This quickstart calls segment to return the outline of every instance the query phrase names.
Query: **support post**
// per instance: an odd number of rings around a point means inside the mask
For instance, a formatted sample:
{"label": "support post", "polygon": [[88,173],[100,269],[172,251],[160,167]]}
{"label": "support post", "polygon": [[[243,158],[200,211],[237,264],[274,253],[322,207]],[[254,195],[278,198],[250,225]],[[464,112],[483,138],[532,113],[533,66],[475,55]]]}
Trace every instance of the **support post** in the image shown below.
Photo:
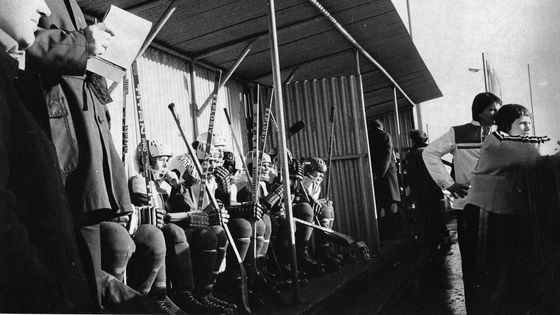
{"label": "support post", "polygon": [[397,150],[399,154],[400,163],[398,171],[399,172],[399,176],[401,179],[401,184],[402,182],[402,154],[401,133],[400,122],[399,113],[398,102],[397,93],[397,89],[395,86],[393,89],[395,112],[394,118],[395,116],[395,123],[396,129],[395,142]]}
{"label": "support post", "polygon": [[482,56],[483,70],[483,74],[484,82],[485,92],[488,92],[489,88],[488,90],[487,73],[487,66],[486,61],[485,54],[486,53],[482,52]]}
{"label": "support post", "polygon": [[[362,77],[361,72],[359,56],[359,52],[357,50],[355,54],[358,86],[358,92],[360,107],[362,114],[362,119],[365,129],[366,146],[365,150],[367,153],[365,166],[366,164],[367,168],[365,174],[369,174],[369,176],[365,176],[363,184],[364,188],[369,187],[372,193],[370,197],[373,205],[373,220],[368,220],[368,224],[371,222],[373,226],[374,239],[373,248],[376,253],[379,253],[380,249],[380,245],[379,230],[377,218],[377,208],[375,196],[375,191],[373,179],[373,170],[371,158],[369,134],[367,127],[367,119],[366,115],[364,94]],[[365,210],[369,212],[369,209]],[[366,213],[367,216],[370,213]]]}
{"label": "support post", "polygon": [[198,137],[198,121],[197,116],[198,108],[196,100],[196,87],[195,83],[196,75],[196,64],[194,60],[191,60],[190,65],[190,70],[191,101],[191,108],[190,106],[192,118],[193,134],[193,139],[197,139]]}
{"label": "support post", "polygon": [[[285,125],[283,97],[282,89],[281,70],[279,62],[279,58],[277,34],[275,14],[275,0],[268,0],[268,8],[271,59],[273,74],[274,92],[276,100],[276,112],[277,122],[279,126],[278,134],[279,140],[279,153],[281,169],[281,173],[283,178],[284,200],[288,201],[291,200],[291,191],[289,183],[289,178],[287,149],[287,143]],[[291,248],[292,282],[293,297],[295,303],[300,303],[301,299],[299,295],[299,287],[295,242],[295,236],[292,204],[286,201],[286,210],[289,223],[290,242]]]}
{"label": "support post", "polygon": [[531,108],[532,123],[533,135],[536,135],[535,116],[534,111],[533,99],[532,86],[531,75],[530,64],[527,64],[528,77],[529,91],[530,100]]}

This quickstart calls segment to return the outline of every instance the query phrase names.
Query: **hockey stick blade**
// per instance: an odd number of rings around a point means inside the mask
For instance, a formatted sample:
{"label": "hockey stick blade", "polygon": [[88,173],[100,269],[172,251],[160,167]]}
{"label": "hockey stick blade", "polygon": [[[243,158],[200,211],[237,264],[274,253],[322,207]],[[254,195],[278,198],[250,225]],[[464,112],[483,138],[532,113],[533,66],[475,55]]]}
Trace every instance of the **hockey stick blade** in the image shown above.
{"label": "hockey stick blade", "polygon": [[296,134],[302,130],[305,129],[306,125],[303,121],[298,121],[290,127],[289,126],[288,133],[288,138]]}

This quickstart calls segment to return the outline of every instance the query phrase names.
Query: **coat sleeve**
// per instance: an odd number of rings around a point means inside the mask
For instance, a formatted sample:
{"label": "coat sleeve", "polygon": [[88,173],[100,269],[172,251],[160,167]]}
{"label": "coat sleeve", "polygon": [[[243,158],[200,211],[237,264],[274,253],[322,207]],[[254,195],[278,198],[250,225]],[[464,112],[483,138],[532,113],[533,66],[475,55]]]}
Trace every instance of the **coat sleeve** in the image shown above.
{"label": "coat sleeve", "polygon": [[36,33],[36,39],[33,45],[26,50],[26,61],[28,66],[35,71],[42,72],[46,72],[58,75],[72,75],[81,76],[85,74],[88,57],[87,42],[84,31],[68,31],[61,29],[61,26],[52,21],[47,17],[43,17],[40,22],[40,28]]}
{"label": "coat sleeve", "polygon": [[377,178],[381,178],[385,176],[389,168],[391,162],[393,146],[390,138],[389,134],[383,132],[380,138],[380,142],[379,146],[375,145],[375,149],[380,150],[380,151],[375,153],[379,156],[377,165],[373,165],[375,177]]}
{"label": "coat sleeve", "polygon": [[456,145],[455,142],[455,137],[453,127],[448,132],[428,145],[423,151],[422,156],[427,169],[437,185],[444,189],[446,189],[454,184],[455,182],[451,176],[446,170],[442,160],[443,156],[449,153],[454,153]]}
{"label": "coat sleeve", "polygon": [[28,233],[25,227],[20,223],[16,212],[18,207],[17,200],[8,183],[10,171],[10,163],[7,150],[9,138],[10,114],[2,95],[0,92],[0,312],[13,313],[28,309],[45,310],[55,307],[53,301],[61,300],[62,292],[56,281],[48,269],[39,263],[35,248],[29,241]]}

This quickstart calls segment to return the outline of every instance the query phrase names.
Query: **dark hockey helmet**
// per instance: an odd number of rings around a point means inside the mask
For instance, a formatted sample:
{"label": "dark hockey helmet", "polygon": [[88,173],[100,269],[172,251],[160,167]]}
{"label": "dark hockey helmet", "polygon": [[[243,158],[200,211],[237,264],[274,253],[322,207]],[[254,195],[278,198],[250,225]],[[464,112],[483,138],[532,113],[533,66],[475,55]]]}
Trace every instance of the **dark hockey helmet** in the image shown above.
{"label": "dark hockey helmet", "polygon": [[325,162],[320,158],[316,157],[313,157],[306,159],[303,164],[304,170],[304,175],[308,176],[312,174],[316,171],[323,173],[327,172],[327,166]]}

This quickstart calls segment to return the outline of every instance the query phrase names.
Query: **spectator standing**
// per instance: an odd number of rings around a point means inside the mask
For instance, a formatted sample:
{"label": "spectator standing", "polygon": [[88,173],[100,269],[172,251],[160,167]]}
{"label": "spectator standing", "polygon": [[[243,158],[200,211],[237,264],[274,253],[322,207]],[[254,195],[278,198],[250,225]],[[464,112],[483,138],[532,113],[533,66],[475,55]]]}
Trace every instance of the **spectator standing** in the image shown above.
{"label": "spectator standing", "polygon": [[[480,147],[487,135],[494,130],[494,117],[502,102],[497,96],[488,92],[483,92],[475,96],[471,107],[472,121],[463,125],[451,127],[449,131],[439,138],[429,144],[425,149],[422,155],[427,168],[435,182],[443,189],[448,191],[454,196],[453,208],[457,216],[457,228],[465,292],[467,312],[471,311],[474,303],[472,292],[476,285],[476,276],[474,272],[479,218],[479,208],[473,205],[465,206],[464,198],[468,193],[472,173],[480,156]],[[453,154],[453,166],[454,178],[447,172],[441,158],[447,154]]]}
{"label": "spectator standing", "polygon": [[375,196],[377,208],[380,228],[380,237],[387,239],[398,237],[399,229],[398,203],[401,199],[394,153],[390,134],[384,131],[384,125],[380,120],[376,119],[370,124],[371,128],[368,128],[370,143],[370,148],[372,163],[374,180]]}
{"label": "spectator standing", "polygon": [[[495,117],[498,130],[489,135],[482,145],[480,157],[472,176],[472,187],[466,199],[467,204],[480,207],[481,216],[486,216],[487,228],[483,233],[486,237],[480,238],[478,244],[487,251],[487,255],[479,249],[481,265],[486,272],[480,296],[484,299],[483,303],[478,303],[477,313],[505,314],[530,313],[558,313],[558,296],[550,292],[540,292],[537,285],[527,285],[533,281],[543,281],[534,277],[536,263],[533,259],[538,261],[540,257],[534,257],[533,245],[539,242],[532,237],[531,225],[539,221],[531,215],[527,185],[524,174],[526,169],[537,167],[541,168],[558,168],[560,161],[558,154],[551,156],[541,156],[539,146],[550,138],[532,136],[532,122],[528,109],[518,104],[508,104],[500,108]],[[556,289],[549,288],[553,293]],[[552,296],[552,300],[545,299]]]}
{"label": "spectator standing", "polygon": [[437,249],[438,246],[449,244],[449,234],[443,216],[441,205],[441,200],[443,196],[442,190],[432,179],[426,167],[422,157],[422,153],[427,145],[428,136],[421,130],[411,130],[408,135],[412,142],[412,147],[406,156],[405,162],[407,171],[408,181],[411,193],[411,198],[416,204],[416,209],[422,213],[424,222],[424,239],[423,243],[426,248],[432,250]]}
{"label": "spectator standing", "polygon": [[[14,81],[20,74],[17,60],[11,55],[22,56],[25,49],[33,43],[38,19],[43,16],[48,16],[51,12],[43,0],[7,0],[2,2],[0,13],[0,313],[74,313],[95,311],[93,297],[87,292],[88,284],[79,252],[71,212],[66,199],[54,149],[48,138],[25,108],[16,91]],[[23,68],[24,64],[20,62],[19,67]]]}
{"label": "spectator standing", "polygon": [[[58,1],[45,0],[53,14],[40,19],[35,44],[29,48],[26,60],[27,74],[20,84],[21,93],[25,98],[26,105],[51,138],[56,150],[59,164],[71,209],[85,243],[82,253],[94,270],[99,306],[115,311],[129,312],[133,309],[118,309],[126,304],[133,307],[141,304],[150,308],[141,311],[165,313],[178,311],[177,307],[164,295],[165,281],[155,281],[159,268],[164,268],[165,247],[162,232],[154,226],[143,226],[134,233],[134,242],[124,227],[110,221],[121,214],[134,210],[131,204],[124,167],[113,143],[109,127],[107,104],[111,102],[105,78],[86,70],[88,59],[103,54],[110,44],[113,32],[101,22],[88,26],[80,8],[75,0]],[[146,258],[145,262],[131,265],[139,266],[145,264],[135,281],[130,281],[131,285],[137,284],[142,297],[125,286],[108,285],[107,271],[118,278],[122,278],[129,258],[136,249],[136,257]],[[130,303],[133,299],[121,297],[126,292],[132,294],[140,302]],[[143,295],[148,295],[154,303],[144,299]],[[111,253],[113,259],[107,259],[106,253]],[[25,90],[29,85],[35,88]]]}

